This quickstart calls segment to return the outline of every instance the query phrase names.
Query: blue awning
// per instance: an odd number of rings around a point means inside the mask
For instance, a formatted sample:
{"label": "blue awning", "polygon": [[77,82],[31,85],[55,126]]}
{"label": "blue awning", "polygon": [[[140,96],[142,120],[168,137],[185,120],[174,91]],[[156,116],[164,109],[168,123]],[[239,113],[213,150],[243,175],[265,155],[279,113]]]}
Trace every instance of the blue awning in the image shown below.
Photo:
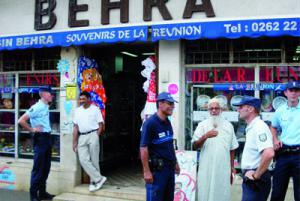
{"label": "blue awning", "polygon": [[[273,18],[271,19],[231,20],[232,21],[213,21],[186,23],[176,23],[151,25],[151,33],[150,37],[153,42],[160,40],[178,40],[183,39],[194,40],[202,38],[214,39],[219,38],[225,38],[234,39],[244,37],[256,38],[263,36],[273,37],[284,36],[291,36],[300,37],[300,18]],[[148,40],[148,28],[147,24],[142,26],[133,26],[79,30],[73,30],[58,32],[54,32],[13,36],[0,36],[0,50],[7,50],[31,48],[36,48],[60,46],[65,47],[73,45],[75,46],[87,44],[110,43],[123,42],[146,41]]]}
{"label": "blue awning", "polygon": [[51,47],[58,46],[67,47],[73,45],[75,46],[87,44],[110,43],[122,42],[147,41],[148,37],[148,26],[134,26],[130,27],[121,27],[107,28],[95,29],[81,30],[58,32],[44,33],[27,35],[0,37],[0,50],[8,50],[19,49],[34,48]]}
{"label": "blue awning", "polygon": [[245,37],[255,38],[263,36],[273,37],[284,36],[293,36],[300,37],[300,18],[279,18],[277,19],[262,19],[244,20],[222,21],[201,22],[172,24],[156,25],[152,25],[152,41],[165,40],[175,40],[182,39],[193,40],[203,38],[213,39],[220,38],[225,38],[234,39],[238,38]]}

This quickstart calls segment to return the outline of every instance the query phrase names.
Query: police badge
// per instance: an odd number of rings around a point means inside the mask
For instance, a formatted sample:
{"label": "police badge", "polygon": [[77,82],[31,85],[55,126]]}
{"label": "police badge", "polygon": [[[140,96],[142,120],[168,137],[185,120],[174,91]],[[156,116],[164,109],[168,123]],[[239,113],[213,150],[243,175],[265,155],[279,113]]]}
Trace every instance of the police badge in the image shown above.
{"label": "police badge", "polygon": [[261,142],[265,142],[267,140],[267,136],[266,133],[263,133],[259,135],[259,139]]}

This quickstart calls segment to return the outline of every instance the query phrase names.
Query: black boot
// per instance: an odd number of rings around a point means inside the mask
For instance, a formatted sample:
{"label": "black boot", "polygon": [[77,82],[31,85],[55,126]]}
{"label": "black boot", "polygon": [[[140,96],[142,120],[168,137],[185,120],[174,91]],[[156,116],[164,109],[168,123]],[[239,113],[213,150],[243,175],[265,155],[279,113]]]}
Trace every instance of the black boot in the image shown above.
{"label": "black boot", "polygon": [[39,199],[42,200],[51,200],[56,196],[54,195],[53,195],[47,192],[43,192],[45,193],[40,193],[39,195]]}

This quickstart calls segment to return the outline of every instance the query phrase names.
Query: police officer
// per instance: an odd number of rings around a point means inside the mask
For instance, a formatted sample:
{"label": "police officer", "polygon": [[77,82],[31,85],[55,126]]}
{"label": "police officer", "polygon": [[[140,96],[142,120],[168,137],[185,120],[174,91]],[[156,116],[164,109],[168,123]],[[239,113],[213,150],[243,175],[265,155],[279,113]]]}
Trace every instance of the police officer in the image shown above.
{"label": "police officer", "polygon": [[[291,176],[293,179],[294,197],[295,201],[300,201],[300,122],[300,106],[299,101],[300,91],[300,87],[299,83],[293,82],[288,82],[286,86],[284,93],[288,100],[287,104],[285,104],[276,110],[275,115],[273,116],[271,129],[273,136],[274,147],[276,151],[276,163],[273,176],[273,185],[272,190],[271,201],[281,201],[285,200],[285,196],[288,186],[290,178]],[[280,135],[278,135],[278,130],[282,131]]]}
{"label": "police officer", "polygon": [[[55,196],[50,194],[46,191],[46,180],[47,180],[51,165],[51,148],[52,144],[51,137],[51,131],[49,115],[49,103],[52,102],[53,97],[51,87],[47,86],[39,87],[39,92],[40,100],[36,103],[27,111],[21,116],[18,122],[24,129],[32,133],[33,133],[33,137],[34,159],[33,166],[31,175],[30,188],[30,197],[31,201],[47,200],[51,199]],[[30,125],[26,122],[30,119]]]}
{"label": "police officer", "polygon": [[242,201],[266,201],[268,197],[270,191],[271,185],[271,176],[268,170],[270,164],[274,156],[273,144],[272,139],[272,135],[269,128],[265,122],[260,119],[259,115],[261,104],[260,100],[256,98],[249,96],[244,96],[239,103],[233,104],[238,107],[238,111],[241,119],[245,120],[247,124],[246,131],[246,140],[242,156],[241,166],[243,174],[243,182],[242,186],[243,192],[242,197]]}
{"label": "police officer", "polygon": [[174,103],[176,102],[170,94],[162,91],[157,97],[156,103],[158,111],[146,120],[143,125],[142,130],[140,146],[141,159],[143,168],[144,179],[146,183],[147,201],[173,201],[174,197],[175,179],[175,173],[180,174],[180,169],[176,159],[175,151],[173,145],[173,130],[170,122],[168,116],[172,115],[174,108]]}

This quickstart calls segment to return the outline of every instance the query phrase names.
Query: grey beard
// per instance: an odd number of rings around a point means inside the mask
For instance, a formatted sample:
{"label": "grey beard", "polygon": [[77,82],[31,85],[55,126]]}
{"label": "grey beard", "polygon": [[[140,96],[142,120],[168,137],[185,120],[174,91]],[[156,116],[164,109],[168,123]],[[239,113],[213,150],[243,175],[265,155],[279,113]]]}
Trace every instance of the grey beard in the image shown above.
{"label": "grey beard", "polygon": [[212,127],[215,128],[216,128],[220,125],[221,121],[221,119],[220,115],[216,116],[212,116],[211,114],[210,118]]}

